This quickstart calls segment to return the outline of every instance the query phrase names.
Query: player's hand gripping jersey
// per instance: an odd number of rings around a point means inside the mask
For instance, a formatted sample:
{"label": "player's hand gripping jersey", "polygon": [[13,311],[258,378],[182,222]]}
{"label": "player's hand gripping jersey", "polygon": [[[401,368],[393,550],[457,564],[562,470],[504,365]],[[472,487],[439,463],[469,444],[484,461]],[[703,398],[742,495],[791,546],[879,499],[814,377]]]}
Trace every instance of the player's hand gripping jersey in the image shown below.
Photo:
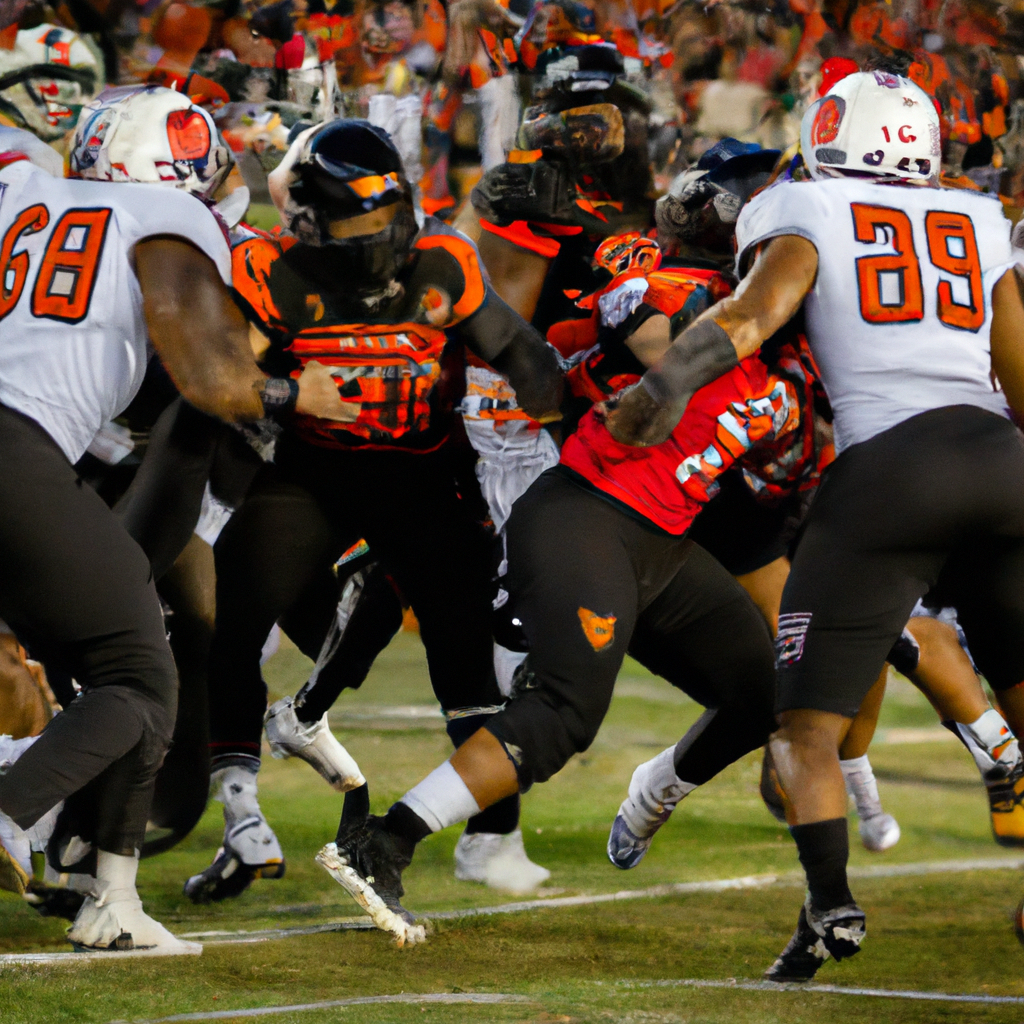
{"label": "player's hand gripping jersey", "polygon": [[936,408],[967,404],[1006,415],[1006,400],[992,379],[989,336],[992,314],[991,291],[1011,265],[1010,227],[997,200],[977,193],[917,186],[883,185],[846,177],[812,182],[778,184],[757,196],[742,210],[737,227],[738,267],[745,268],[758,243],[780,235],[798,235],[815,244],[818,256],[817,279],[805,302],[808,339],[834,412],[836,452],[868,439],[917,414]]}
{"label": "player's hand gripping jersey", "polygon": [[[277,371],[297,377],[306,363],[314,359],[329,367],[336,380],[342,401],[353,405],[359,414],[353,423],[341,423],[297,415],[295,422],[298,435],[310,443],[335,448],[433,450],[449,436],[454,407],[463,393],[463,365],[458,346],[449,346],[445,331],[470,317],[484,306],[488,292],[472,242],[431,217],[414,242],[416,257],[401,274],[395,296],[367,320],[365,305],[341,306],[344,295],[313,294],[303,275],[290,267],[287,255],[295,240],[253,235],[242,240],[232,251],[234,288],[250,308],[252,316],[270,335],[272,361]],[[358,308],[361,318],[350,315]]]}
{"label": "player's hand gripping jersey", "polygon": [[144,185],[56,179],[25,161],[17,161],[0,172],[0,403],[39,422],[71,461],[76,463],[101,427],[123,411],[141,386],[148,358],[142,294],[132,264],[134,244],[151,236],[178,236],[211,257],[226,284],[230,282],[230,254],[225,234],[215,217],[198,199],[178,190]]}

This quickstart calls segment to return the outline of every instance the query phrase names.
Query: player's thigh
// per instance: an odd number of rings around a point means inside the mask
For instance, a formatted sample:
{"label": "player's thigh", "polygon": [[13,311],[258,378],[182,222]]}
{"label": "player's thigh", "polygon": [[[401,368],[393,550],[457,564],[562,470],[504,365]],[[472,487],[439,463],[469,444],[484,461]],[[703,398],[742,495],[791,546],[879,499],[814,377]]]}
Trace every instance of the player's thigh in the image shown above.
{"label": "player's thigh", "polygon": [[942,552],[884,549],[859,549],[846,543],[841,526],[834,521],[814,522],[814,508],[797,551],[783,594],[776,640],[779,711],[802,708],[854,717],[900,635],[918,598],[930,588],[945,557]]}
{"label": "player's thigh", "polygon": [[687,558],[671,582],[652,603],[639,614],[629,652],[654,673],[661,675],[705,706],[743,705],[769,718],[774,704],[774,651],[767,623],[747,593],[717,561],[696,544],[692,544]]}
{"label": "player's thigh", "polygon": [[981,673],[995,690],[1009,689],[1024,681],[1024,546],[1024,539],[995,537],[978,543],[951,558],[948,575],[944,573],[943,584],[949,579],[948,589],[957,609],[957,618],[966,636],[969,649]]}
{"label": "player's thigh", "polygon": [[343,544],[321,506],[310,493],[294,483],[280,479],[271,466],[263,470],[242,506],[235,512],[221,533],[214,548],[217,577],[217,626],[220,631],[230,622],[239,618],[267,623],[267,629],[297,601],[310,582],[340,555]]}
{"label": "player's thigh", "polygon": [[590,744],[608,709],[614,685],[635,624],[638,602],[636,571],[629,540],[631,530],[643,530],[611,506],[569,482],[546,474],[516,503],[507,527],[508,585],[511,614],[520,621],[529,649],[522,680],[528,687],[522,699],[512,701],[507,712],[518,719],[553,714],[560,716],[578,749]]}
{"label": "player's thigh", "polygon": [[101,656],[94,641],[120,636],[119,647],[169,662],[162,622],[148,560],[101,499],[78,475],[42,429],[26,418],[5,409],[0,412],[0,604],[2,616],[18,634],[40,642],[41,648],[60,644],[64,654],[89,671],[91,660]]}

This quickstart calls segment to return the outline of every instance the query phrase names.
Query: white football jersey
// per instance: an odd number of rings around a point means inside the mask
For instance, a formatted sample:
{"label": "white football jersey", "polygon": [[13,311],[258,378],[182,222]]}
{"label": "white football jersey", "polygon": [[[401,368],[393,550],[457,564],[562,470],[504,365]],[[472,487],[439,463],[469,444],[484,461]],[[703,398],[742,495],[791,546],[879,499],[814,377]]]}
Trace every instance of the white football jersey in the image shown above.
{"label": "white football jersey", "polygon": [[184,192],[160,186],[56,179],[23,160],[0,171],[0,403],[38,421],[73,463],[79,459],[102,426],[122,412],[141,387],[149,354],[140,287],[132,269],[134,244],[148,237],[173,234],[193,244],[213,260],[225,284],[230,284],[230,254],[226,238],[213,214],[198,200]]}
{"label": "white football jersey", "polygon": [[997,199],[969,191],[879,184],[862,179],[843,178],[802,183],[784,182],[756,196],[741,212],[737,226],[738,267],[755,244],[778,235],[800,235],[815,244],[819,262],[816,282],[805,301],[808,340],[833,409],[837,451],[868,439],[921,412],[966,403],[1006,416],[1007,404],[992,376],[990,341],[992,287],[1014,263],[1010,243],[1010,226]]}

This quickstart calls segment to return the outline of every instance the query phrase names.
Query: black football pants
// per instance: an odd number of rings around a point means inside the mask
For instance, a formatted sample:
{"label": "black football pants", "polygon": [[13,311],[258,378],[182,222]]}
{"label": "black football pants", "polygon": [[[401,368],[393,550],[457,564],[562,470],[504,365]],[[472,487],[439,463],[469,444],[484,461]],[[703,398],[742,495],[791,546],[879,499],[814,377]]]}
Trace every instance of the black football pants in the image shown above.
{"label": "black football pants", "polygon": [[[502,703],[494,677],[491,620],[491,540],[481,525],[481,508],[459,483],[465,478],[462,452],[452,445],[430,453],[337,451],[284,438],[279,444],[274,466],[263,467],[246,499],[225,528],[217,544],[217,621],[210,662],[211,751],[215,759],[240,755],[258,758],[266,693],[259,666],[261,649],[273,624],[291,610],[282,625],[297,645],[315,658],[330,625],[338,595],[338,583],[328,569],[347,548],[364,537],[373,556],[397,584],[418,618],[434,691],[444,711],[461,713]],[[312,610],[306,617],[292,611],[299,602]]]}
{"label": "black football pants", "polygon": [[779,672],[778,710],[813,709],[853,718],[901,633],[917,600],[938,584],[941,602],[955,607],[976,664],[994,690],[1008,689],[1024,680],[1024,437],[1007,419],[973,406],[952,406],[920,414],[842,452],[828,470],[808,513],[782,599],[777,645]]}
{"label": "black football pants", "polygon": [[[104,851],[127,855],[142,847],[155,775],[166,753],[174,725],[177,700],[177,677],[147,559],[94,490],[82,481],[49,435],[34,421],[0,405],[0,615],[44,660],[60,665],[80,683],[84,691],[50,722],[38,740],[0,778],[0,809],[26,828],[63,799],[68,817],[82,825],[78,833]],[[88,810],[76,815],[75,800],[88,801]]]}
{"label": "black football pants", "polygon": [[522,788],[547,779],[592,743],[609,707],[615,682],[626,653],[715,713],[704,715],[676,750],[676,772],[686,781],[701,785],[744,754],[764,744],[773,729],[774,671],[772,644],[765,621],[740,585],[705,551],[687,539],[669,535],[585,487],[569,472],[558,466],[542,475],[515,504],[507,528],[509,612],[521,622],[529,652],[508,707],[485,726],[501,741],[516,764]]}

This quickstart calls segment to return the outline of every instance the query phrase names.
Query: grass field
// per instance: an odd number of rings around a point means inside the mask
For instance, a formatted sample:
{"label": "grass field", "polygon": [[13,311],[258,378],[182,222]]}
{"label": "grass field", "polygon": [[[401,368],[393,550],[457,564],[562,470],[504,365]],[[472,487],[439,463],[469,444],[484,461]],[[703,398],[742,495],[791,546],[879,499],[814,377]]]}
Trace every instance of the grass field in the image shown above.
{"label": "grass field", "polygon": [[[803,893],[798,883],[784,877],[778,885],[717,892],[696,892],[435,922],[428,944],[399,951],[382,932],[349,930],[228,944],[208,935],[202,956],[0,966],[0,1019],[3,1023],[151,1021],[184,1014],[191,1020],[245,1021],[235,1010],[329,1002],[337,1005],[255,1017],[275,1022],[546,1021],[819,1022],[850,1013],[859,1021],[1024,1021],[1024,1003],[956,1003],[780,989],[693,986],[692,981],[757,980],[790,936]],[[524,798],[523,824],[528,851],[554,873],[540,899],[638,890],[662,884],[795,872],[798,863],[788,833],[764,810],[757,793],[759,759],[754,754],[684,801],[637,870],[619,873],[603,854],[607,831],[634,766],[674,741],[699,712],[697,706],[634,664],[627,662],[610,714],[593,748]],[[1024,1001],[1024,954],[1014,937],[1010,919],[1022,888],[1020,872],[1010,868],[857,879],[853,889],[868,913],[868,939],[860,957],[822,969],[819,982],[843,987],[1020,997]],[[334,835],[341,801],[304,763],[266,759],[261,777],[262,806],[284,845],[288,865],[285,879],[258,882],[237,901],[197,908],[180,895],[183,880],[209,863],[221,837],[220,804],[213,804],[192,836],[174,851],[142,864],[139,887],[149,910],[178,934],[314,928],[357,914],[344,892],[312,860],[317,849]],[[900,820],[904,838],[886,854],[869,854],[854,842],[854,868],[955,860],[1008,858],[990,839],[986,802],[973,765],[959,744],[943,736],[929,707],[904,680],[890,685],[873,757],[886,807]],[[449,753],[441,719],[424,716],[432,700],[418,637],[405,632],[384,653],[361,691],[344,696],[332,714],[332,725],[371,781],[374,809],[380,811]],[[424,842],[407,877],[406,906],[419,912],[495,906],[519,899],[452,878],[452,851],[459,830],[451,829]],[[12,896],[0,899],[0,952],[66,950],[63,922],[41,918]],[[286,645],[267,667],[272,693],[294,692],[309,664]],[[432,995],[466,1000],[479,993],[510,998],[488,1003],[348,1002],[362,997]]]}

